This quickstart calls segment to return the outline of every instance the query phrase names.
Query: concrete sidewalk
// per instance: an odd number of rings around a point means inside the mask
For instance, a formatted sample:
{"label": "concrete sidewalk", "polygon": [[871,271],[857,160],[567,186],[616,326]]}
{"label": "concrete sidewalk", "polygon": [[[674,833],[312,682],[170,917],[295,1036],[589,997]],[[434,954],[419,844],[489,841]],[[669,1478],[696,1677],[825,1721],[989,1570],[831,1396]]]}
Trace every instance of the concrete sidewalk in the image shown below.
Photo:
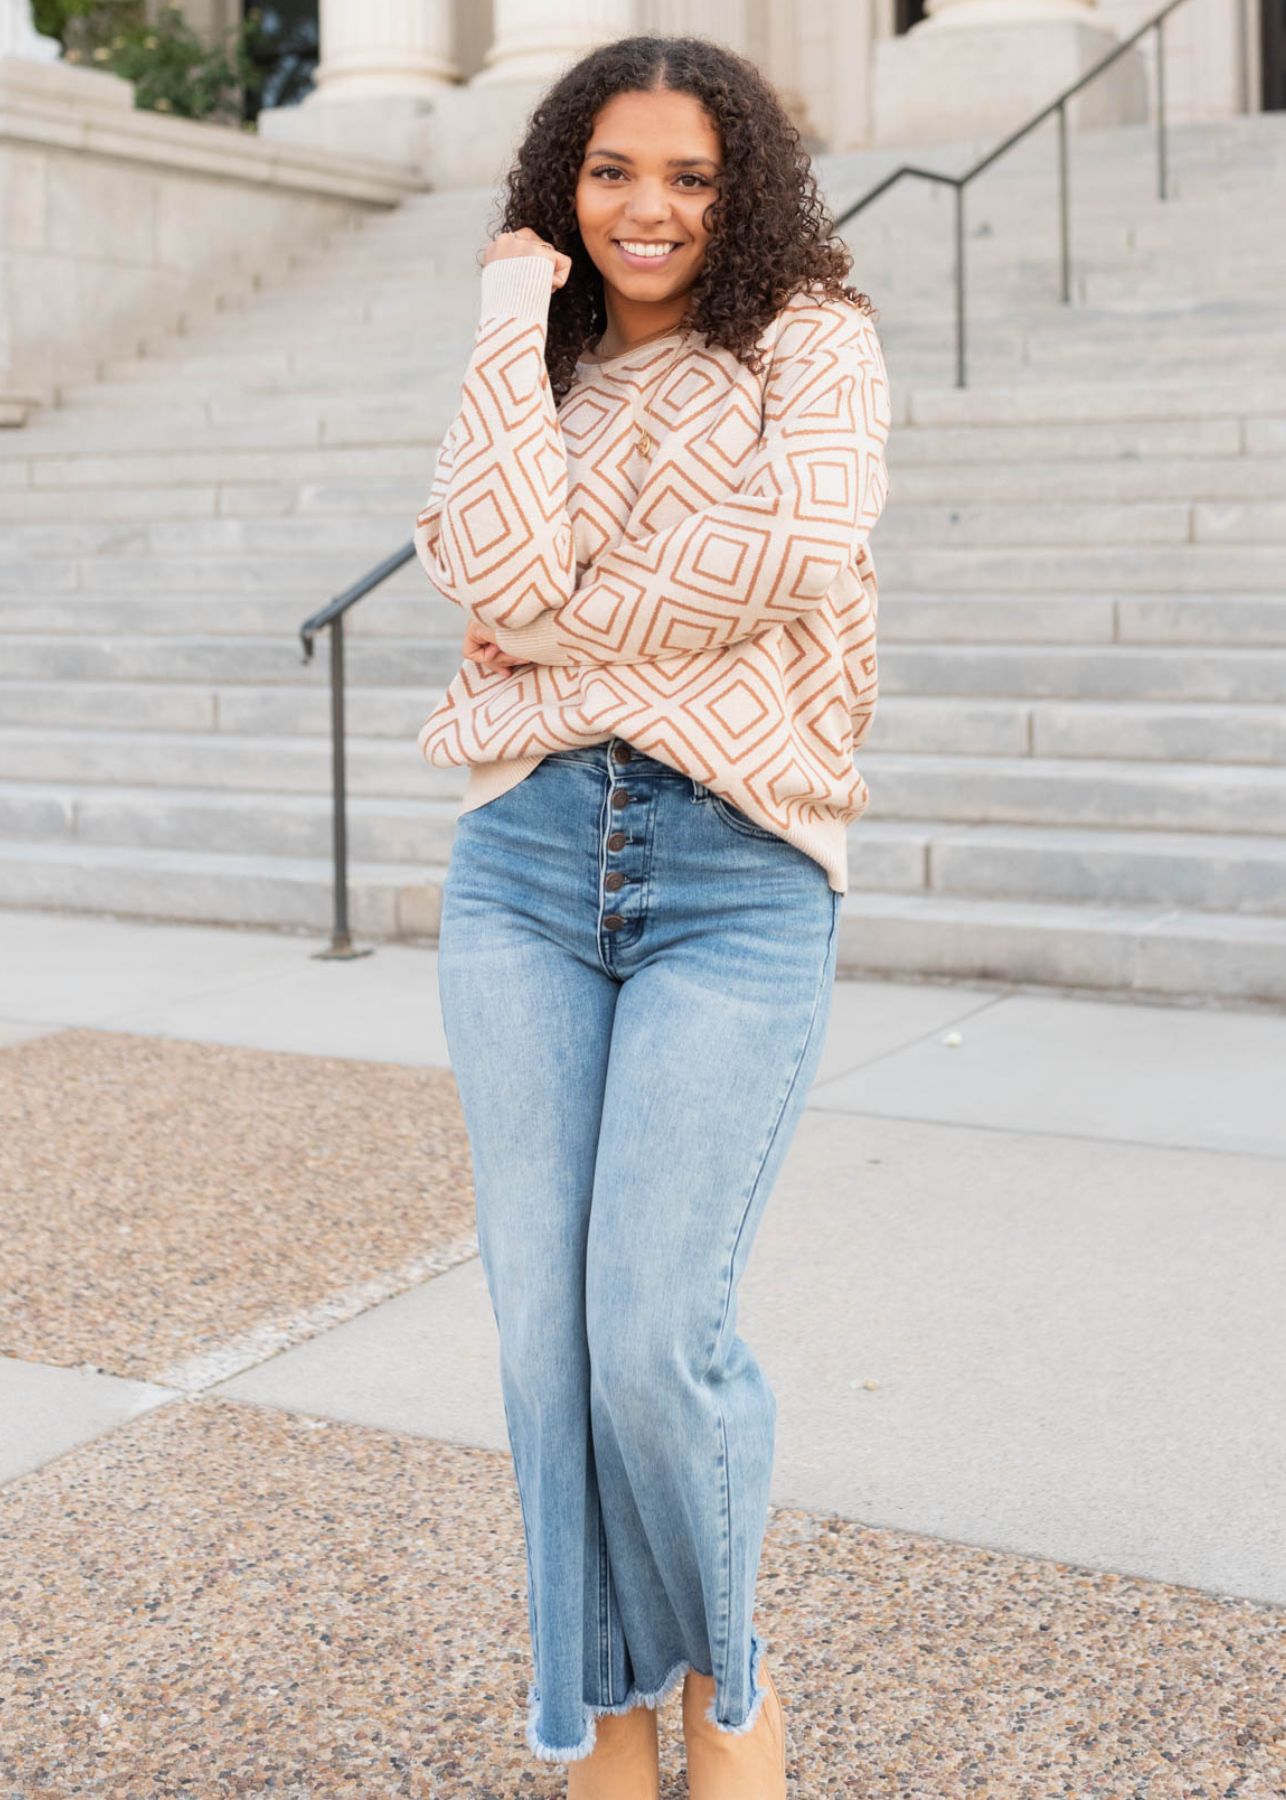
{"label": "concrete sidewalk", "polygon": [[[1111,1771],[1124,1755],[1152,1769],[1147,1796],[1286,1793],[1286,1356],[1285,1017],[969,987],[841,981],[823,1062],[741,1287],[740,1330],[762,1359],[779,1400],[773,1518],[763,1580],[787,1681],[798,1674],[797,1795],[977,1792],[971,1758],[993,1763],[997,1795],[1126,1793]],[[561,1793],[560,1773],[524,1760],[508,1710],[524,1692],[525,1584],[499,1391],[495,1330],[472,1234],[468,1159],[438,1011],[434,953],[395,945],[349,965],[311,959],[312,941],[272,934],[6,912],[0,1023],[10,1162],[24,1133],[37,1148],[12,1168],[0,1404],[0,1473],[14,1518],[30,1510],[42,1534],[89,1495],[109,1527],[143,1467],[173,1466],[178,1514],[200,1513],[202,1464],[233,1515],[266,1454],[285,1486],[335,1483],[327,1505],[379,1511],[395,1465],[448,1512],[460,1499],[460,1531],[486,1528],[512,1559],[488,1614],[512,1681],[483,1725],[464,1672],[478,1644],[457,1646],[461,1679],[438,1750],[377,1775],[355,1755],[352,1719],[334,1725],[335,1773],[298,1792],[329,1796],[363,1767],[364,1793]],[[1062,1607],[1068,1665],[1103,1677],[1096,1707],[1124,1704],[1113,1657],[1144,1655],[1165,1701],[1084,1734],[1070,1725],[1052,1663],[1013,1714],[1016,1645],[999,1639],[962,1687],[961,1593],[979,1598],[998,1574]],[[857,1710],[834,1742],[818,1711],[844,1655],[864,1719],[876,1627],[863,1599],[908,1562],[920,1567],[925,1612],[900,1614],[891,1667],[944,1629],[935,1727],[899,1700],[873,1733],[907,1737],[886,1791]],[[86,1785],[90,1749],[70,1751],[65,1783],[37,1736],[0,1744],[0,1772],[21,1795],[118,1791]],[[194,1793],[285,1791],[279,1715],[259,1713],[263,1748],[240,1790],[184,1775]],[[135,1782],[160,1782],[174,1738],[149,1733],[119,1751]],[[1243,1660],[1216,1703],[1199,1672],[1244,1629]],[[111,1688],[109,1629],[93,1625],[77,1651]],[[807,1677],[819,1617],[833,1656]],[[1143,1644],[1114,1636],[1126,1595]],[[1008,1696],[984,1721],[960,1695]],[[69,1569],[80,1555],[74,1533],[48,1545]],[[308,1557],[284,1530],[301,1582]]]}

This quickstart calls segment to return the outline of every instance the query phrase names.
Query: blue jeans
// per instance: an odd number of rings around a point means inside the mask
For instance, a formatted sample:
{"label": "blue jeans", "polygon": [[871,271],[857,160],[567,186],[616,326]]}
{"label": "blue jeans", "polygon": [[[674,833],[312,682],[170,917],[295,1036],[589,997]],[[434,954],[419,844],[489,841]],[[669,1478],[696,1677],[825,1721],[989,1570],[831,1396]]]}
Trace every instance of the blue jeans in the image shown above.
{"label": "blue jeans", "polygon": [[615,737],[590,747],[551,754],[511,790],[459,817],[444,889],[438,959],[442,1017],[472,1153],[480,1250],[500,1340],[503,1400],[525,1531],[532,1656],[525,1741],[536,1757],[571,1762],[593,1749],[596,1716],[663,1702],[689,1667],[716,1680],[710,1720],[726,1732],[748,1732],[759,1714],[764,1641],[751,1623],[774,1449],[775,1396],[736,1326],[736,1294],[760,1218],[816,1074],[830,1009],[841,898],[818,863],[691,778]]}

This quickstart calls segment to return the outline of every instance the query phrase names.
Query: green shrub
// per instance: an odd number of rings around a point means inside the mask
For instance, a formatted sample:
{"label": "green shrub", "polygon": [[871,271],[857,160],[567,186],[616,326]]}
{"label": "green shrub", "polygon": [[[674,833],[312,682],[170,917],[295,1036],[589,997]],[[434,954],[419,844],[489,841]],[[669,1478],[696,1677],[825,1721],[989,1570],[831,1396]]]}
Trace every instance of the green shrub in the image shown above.
{"label": "green shrub", "polygon": [[219,43],[208,44],[191,28],[178,5],[167,5],[150,21],[143,0],[35,0],[33,14],[38,30],[60,39],[68,62],[109,71],[135,83],[135,106],[181,117],[241,125],[262,82],[260,15],[252,12]]}

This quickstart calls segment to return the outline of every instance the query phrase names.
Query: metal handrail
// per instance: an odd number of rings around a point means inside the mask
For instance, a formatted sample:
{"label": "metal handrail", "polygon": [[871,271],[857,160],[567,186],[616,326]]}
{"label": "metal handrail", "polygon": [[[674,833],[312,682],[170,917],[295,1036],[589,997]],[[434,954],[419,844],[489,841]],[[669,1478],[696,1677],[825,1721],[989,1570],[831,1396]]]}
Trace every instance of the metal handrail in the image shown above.
{"label": "metal handrail", "polygon": [[323,958],[350,958],[371,953],[353,948],[348,922],[343,620],[347,610],[416,556],[413,539],[398,549],[305,622],[300,628],[305,664],[313,657],[313,638],[324,629],[330,629],[330,666],[332,753],[334,904],[332,936],[329,948],[318,954]]}
{"label": "metal handrail", "polygon": [[1165,108],[1164,20],[1185,0],[1168,0],[1167,4],[1117,46],[1094,67],[1058,95],[963,175],[952,175],[906,163],[879,182],[834,220],[836,231],[906,176],[953,187],[955,194],[956,387],[965,388],[965,266],[964,191],[968,184],[1012,147],[1057,111],[1059,120],[1060,229],[1063,303],[1070,303],[1070,233],[1068,201],[1067,102],[1089,84],[1151,30],[1156,32],[1157,121],[1158,135],[1158,198],[1167,199],[1167,154]]}

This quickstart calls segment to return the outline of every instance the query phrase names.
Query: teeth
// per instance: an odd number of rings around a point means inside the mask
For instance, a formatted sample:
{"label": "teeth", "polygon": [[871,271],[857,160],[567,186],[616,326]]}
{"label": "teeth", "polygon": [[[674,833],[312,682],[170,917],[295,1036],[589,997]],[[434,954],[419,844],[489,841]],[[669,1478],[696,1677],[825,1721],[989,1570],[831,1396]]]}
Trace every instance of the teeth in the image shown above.
{"label": "teeth", "polygon": [[622,247],[632,254],[654,257],[665,254],[677,246],[673,244],[659,245],[648,243],[634,243],[624,240],[619,240]]}

